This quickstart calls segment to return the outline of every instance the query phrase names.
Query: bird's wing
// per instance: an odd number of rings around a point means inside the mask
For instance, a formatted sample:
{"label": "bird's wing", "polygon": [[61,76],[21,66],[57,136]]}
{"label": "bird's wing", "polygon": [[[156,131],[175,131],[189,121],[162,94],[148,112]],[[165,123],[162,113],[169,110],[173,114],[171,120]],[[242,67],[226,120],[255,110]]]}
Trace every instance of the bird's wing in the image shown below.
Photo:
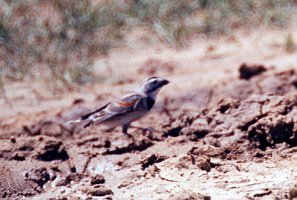
{"label": "bird's wing", "polygon": [[112,114],[122,114],[133,111],[137,106],[141,99],[141,96],[138,94],[133,93],[128,95],[127,95],[116,101],[112,102],[106,107],[105,111]]}
{"label": "bird's wing", "polygon": [[94,114],[95,114],[99,112],[106,108],[110,103],[107,104],[92,112],[84,115],[81,117],[80,118],[80,119],[85,120],[87,119]]}
{"label": "bird's wing", "polygon": [[100,123],[118,116],[123,115],[132,111],[136,108],[141,99],[141,96],[137,94],[133,93],[125,96],[120,99],[117,100],[109,103],[95,111],[87,114],[83,116],[79,119],[74,121],[69,122],[76,123],[85,121],[89,122],[83,127],[86,127],[94,123]]}

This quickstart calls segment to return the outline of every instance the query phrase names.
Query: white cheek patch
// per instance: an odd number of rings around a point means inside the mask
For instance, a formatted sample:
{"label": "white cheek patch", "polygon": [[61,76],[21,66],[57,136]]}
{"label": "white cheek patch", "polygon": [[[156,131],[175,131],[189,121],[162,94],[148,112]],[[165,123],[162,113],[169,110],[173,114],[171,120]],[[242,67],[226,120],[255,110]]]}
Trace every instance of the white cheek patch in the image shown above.
{"label": "white cheek patch", "polygon": [[159,88],[149,94],[148,95],[154,100],[155,100],[157,95],[161,88]]}

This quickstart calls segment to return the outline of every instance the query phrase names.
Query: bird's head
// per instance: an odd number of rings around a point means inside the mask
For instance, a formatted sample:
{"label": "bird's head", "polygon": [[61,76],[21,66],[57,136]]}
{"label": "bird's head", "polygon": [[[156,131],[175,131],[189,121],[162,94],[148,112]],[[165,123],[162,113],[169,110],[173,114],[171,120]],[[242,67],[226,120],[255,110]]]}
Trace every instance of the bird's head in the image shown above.
{"label": "bird's head", "polygon": [[170,82],[168,80],[158,77],[152,77],[144,81],[144,82],[140,88],[140,92],[141,92],[154,99],[156,98],[156,96],[161,88],[165,85],[166,85]]}

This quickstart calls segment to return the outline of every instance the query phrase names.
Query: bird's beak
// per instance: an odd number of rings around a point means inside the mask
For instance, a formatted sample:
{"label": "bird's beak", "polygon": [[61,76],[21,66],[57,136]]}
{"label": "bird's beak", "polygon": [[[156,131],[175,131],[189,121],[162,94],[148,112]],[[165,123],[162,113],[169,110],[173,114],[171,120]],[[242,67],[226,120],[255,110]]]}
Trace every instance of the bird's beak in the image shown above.
{"label": "bird's beak", "polygon": [[162,81],[162,85],[166,85],[170,82],[169,81],[165,79]]}

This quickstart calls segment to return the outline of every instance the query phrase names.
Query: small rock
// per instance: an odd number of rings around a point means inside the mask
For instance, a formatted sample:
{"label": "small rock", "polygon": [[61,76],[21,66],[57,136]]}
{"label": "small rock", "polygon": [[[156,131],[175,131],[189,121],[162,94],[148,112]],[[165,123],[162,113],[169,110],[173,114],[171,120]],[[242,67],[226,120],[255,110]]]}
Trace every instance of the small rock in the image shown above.
{"label": "small rock", "polygon": [[297,198],[297,186],[293,188],[289,191],[289,199],[292,200],[296,200]]}
{"label": "small rock", "polygon": [[247,80],[254,76],[258,75],[266,71],[267,69],[262,65],[249,65],[245,63],[244,63],[240,66],[239,71],[240,75],[240,79],[245,79]]}
{"label": "small rock", "polygon": [[97,176],[92,177],[91,181],[91,185],[102,184],[106,183],[105,182],[105,179],[103,175],[99,174],[95,175]]}
{"label": "small rock", "polygon": [[105,187],[101,185],[98,187],[87,187],[82,190],[85,193],[89,195],[96,196],[100,196],[113,195],[113,192],[109,189],[108,189]]}

